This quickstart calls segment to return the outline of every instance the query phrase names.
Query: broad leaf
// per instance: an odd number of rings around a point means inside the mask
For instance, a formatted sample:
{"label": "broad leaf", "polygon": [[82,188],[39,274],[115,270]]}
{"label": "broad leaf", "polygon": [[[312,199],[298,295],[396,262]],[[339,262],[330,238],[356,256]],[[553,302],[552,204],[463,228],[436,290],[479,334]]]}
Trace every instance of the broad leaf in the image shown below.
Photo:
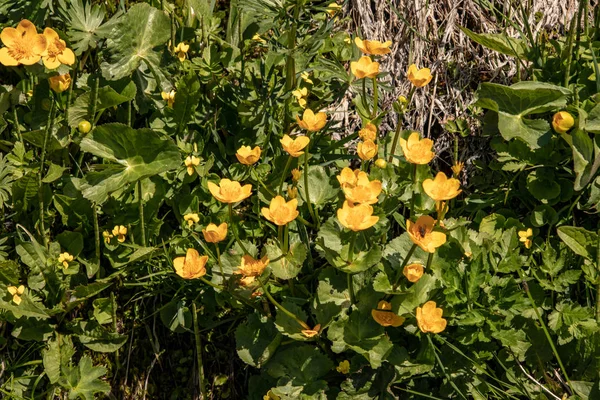
{"label": "broad leaf", "polygon": [[485,34],[487,33],[478,34],[464,27],[459,28],[471,39],[477,43],[485,47],[503,54],[516,57],[523,60],[527,60],[527,56],[526,53],[528,50],[527,46],[524,40],[509,37],[503,34]]}
{"label": "broad leaf", "polygon": [[596,262],[597,249],[598,243],[598,237],[597,233],[589,231],[581,227],[561,226],[557,230],[559,236],[568,247],[575,253],[586,258],[592,262]]}
{"label": "broad leaf", "polygon": [[69,399],[83,398],[85,400],[93,400],[96,393],[108,393],[110,390],[110,385],[99,378],[107,373],[106,367],[99,366],[94,368],[91,358],[87,356],[83,356],[77,366],[66,368],[64,379],[61,380],[61,385],[69,390]]}
{"label": "broad leaf", "polygon": [[282,336],[277,330],[272,320],[262,317],[255,313],[249,315],[248,320],[237,328],[235,333],[237,353],[242,360],[251,366],[259,368],[270,359],[281,342]]}

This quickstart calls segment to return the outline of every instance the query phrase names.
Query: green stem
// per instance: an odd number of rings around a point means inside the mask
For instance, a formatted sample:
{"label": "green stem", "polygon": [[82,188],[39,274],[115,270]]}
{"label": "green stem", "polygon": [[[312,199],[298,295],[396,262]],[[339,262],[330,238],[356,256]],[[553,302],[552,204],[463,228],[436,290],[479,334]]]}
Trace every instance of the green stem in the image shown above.
{"label": "green stem", "polygon": [[357,232],[352,232],[352,237],[350,241],[348,252],[348,262],[351,263],[352,263],[353,260],[355,243],[357,235]]}
{"label": "green stem", "polygon": [[205,384],[203,363],[202,356],[202,345],[201,338],[199,330],[198,317],[198,312],[197,307],[195,301],[192,304],[192,312],[194,329],[194,333],[195,339],[198,370],[199,387],[200,393],[200,398],[203,400],[207,400],[207,394]]}
{"label": "green stem", "polygon": [[435,356],[436,360],[447,380],[457,393],[465,400],[466,400],[466,398],[462,392],[461,392],[452,379],[448,374],[436,351],[437,350],[435,345],[434,345],[430,335],[429,334],[425,334],[429,342],[433,349],[433,352]]}
{"label": "green stem", "polygon": [[304,177],[305,197],[305,201],[307,205],[309,212],[314,223],[318,228],[319,222],[315,214],[309,195],[309,181],[308,177],[309,173],[308,166],[308,158],[309,154],[307,146],[304,156],[304,174],[303,172]]}
{"label": "green stem", "polygon": [[[116,314],[117,307],[117,303],[115,295],[113,290],[113,292],[111,292],[112,314],[112,323],[113,331],[117,334],[118,334],[117,327],[117,312]],[[121,365],[119,356],[119,352],[117,349],[115,352],[115,359],[117,368],[117,372],[120,369]]]}
{"label": "green stem", "polygon": [[20,126],[18,120],[18,116],[17,109],[13,103],[12,108],[14,124],[14,131],[17,137],[20,142],[24,143],[23,140],[20,130]]}
{"label": "green stem", "polygon": [[282,191],[283,184],[285,180],[287,173],[288,170],[292,162],[293,158],[290,156],[289,156],[282,175],[279,186],[278,190],[278,194],[281,195]]}
{"label": "green stem", "polygon": [[354,291],[352,274],[348,273],[346,273],[347,277],[347,284],[349,292],[350,301],[351,305],[355,303],[355,295]]}
{"label": "green stem", "polygon": [[261,186],[272,196],[274,197],[278,194],[274,192],[271,189],[266,186],[257,174],[257,176],[256,174],[257,180],[260,186]]}
{"label": "green stem", "polygon": [[284,230],[284,246],[283,251],[282,249],[284,255],[288,255],[287,254],[289,250],[289,224],[286,224]]}
{"label": "green stem", "polygon": [[391,163],[393,162],[393,157],[394,157],[397,145],[401,131],[402,124],[403,114],[398,114],[398,120],[393,140],[391,149],[390,154],[388,158],[388,162]]}
{"label": "green stem", "polygon": [[228,203],[229,216],[229,220],[232,230],[232,231],[237,242],[240,246],[245,254],[249,254],[249,253],[239,238],[237,229],[237,225],[234,220],[233,217],[233,205],[230,203]]}
{"label": "green stem", "polygon": [[281,226],[278,226],[278,241],[280,245],[280,248],[283,254],[284,251],[283,234],[283,226],[279,225]]}
{"label": "green stem", "polygon": [[95,250],[95,254],[98,270],[97,268],[98,279],[100,276],[100,234],[98,216],[97,210],[97,206],[94,202],[92,205],[94,228]]}
{"label": "green stem", "polygon": [[415,251],[418,245],[414,244],[413,245],[407,254],[403,261],[403,262],[400,267],[393,286],[393,290],[395,291],[399,285],[402,274],[402,272],[404,268],[408,263],[410,259]]}
{"label": "green stem", "polygon": [[569,33],[567,48],[567,55],[568,55],[563,84],[564,87],[568,88],[570,79],[571,67],[573,56],[574,33],[576,24],[576,18],[572,18]]}
{"label": "green stem", "polygon": [[223,280],[224,283],[225,281],[225,276],[223,270],[221,259],[219,246],[218,243],[215,243],[217,258],[219,268],[221,276]]}
{"label": "green stem", "polygon": [[44,245],[47,249],[49,241],[45,231],[44,210],[43,185],[44,169],[46,158],[47,146],[54,123],[55,113],[55,101],[52,99],[50,111],[44,134],[44,140],[42,149],[38,183],[39,183],[38,193],[39,207],[39,223],[40,233],[43,238]]}
{"label": "green stem", "polygon": [[298,214],[297,220],[298,220],[304,225],[313,228],[316,226],[312,224],[304,219],[299,215]]}
{"label": "green stem", "polygon": [[417,164],[413,164],[412,167],[413,167],[412,172],[412,178],[413,184],[411,196],[410,207],[410,217],[412,218],[414,214],[414,207],[415,195],[417,184]]}
{"label": "green stem", "polygon": [[207,280],[207,279],[202,276],[198,278],[204,283],[218,290],[223,291],[224,287]]}
{"label": "green stem", "polygon": [[373,77],[373,89],[374,93],[373,98],[373,109],[371,117],[372,120],[376,118],[378,107],[378,94],[377,77]]}
{"label": "green stem", "polygon": [[308,327],[304,321],[303,321],[293,313],[288,310],[275,300],[266,288],[266,287],[260,279],[258,279],[259,282],[262,289],[266,296],[273,305],[277,308],[283,312],[289,317],[295,320],[303,329],[307,329]]}
{"label": "green stem", "polygon": [[73,87],[75,83],[77,71],[75,68],[73,71],[73,75],[71,81],[68,91],[67,96],[65,108],[65,120],[67,124],[68,127],[69,124],[69,115],[70,105],[72,97]]}
{"label": "green stem", "polygon": [[147,245],[145,229],[144,208],[143,201],[141,180],[138,180],[137,184],[139,200],[139,204],[138,205],[139,209],[140,229],[142,238],[141,242],[142,246],[146,247]]}
{"label": "green stem", "polygon": [[96,124],[95,117],[96,112],[97,100],[99,88],[99,77],[96,77],[91,93],[91,103],[90,101],[91,108],[89,116],[88,114],[89,120],[92,125],[90,132],[93,130]]}

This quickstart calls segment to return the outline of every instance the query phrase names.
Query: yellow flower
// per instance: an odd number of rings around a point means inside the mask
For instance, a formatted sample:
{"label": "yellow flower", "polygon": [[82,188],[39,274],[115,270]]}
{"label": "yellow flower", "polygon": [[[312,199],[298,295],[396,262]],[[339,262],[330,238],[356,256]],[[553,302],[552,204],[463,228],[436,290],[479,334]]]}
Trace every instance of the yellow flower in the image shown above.
{"label": "yellow flower", "polygon": [[359,171],[355,185],[343,184],[342,188],[345,195],[346,199],[354,203],[369,204],[374,204],[378,202],[378,197],[382,190],[382,183],[378,180],[369,181],[369,176],[363,171]]}
{"label": "yellow flower", "polygon": [[300,214],[297,210],[298,199],[292,199],[286,203],[285,199],[281,196],[277,196],[272,199],[268,208],[265,207],[260,210],[262,214],[265,218],[279,226],[283,226],[292,221]]}
{"label": "yellow flower", "polygon": [[403,271],[403,275],[407,278],[408,281],[412,283],[416,283],[422,276],[424,272],[424,268],[422,264],[414,263],[408,265],[404,267]]}
{"label": "yellow flower", "polygon": [[47,50],[42,57],[44,65],[49,69],[54,69],[58,67],[62,64],[67,65],[72,65],[75,61],[75,54],[71,49],[67,48],[64,40],[60,39],[59,35],[51,28],[45,28],[43,34],[46,39],[47,45]]}
{"label": "yellow flower", "polygon": [[205,266],[208,260],[208,256],[200,256],[197,250],[191,248],[187,250],[185,257],[178,257],[173,260],[173,263],[175,271],[179,276],[185,279],[195,279],[203,276],[206,274],[206,270]]}
{"label": "yellow flower", "polygon": [[125,237],[127,233],[127,229],[125,226],[121,225],[115,225],[115,226],[112,231],[112,235],[117,237],[118,242],[122,242],[121,243],[125,241]]}
{"label": "yellow flower", "polygon": [[199,221],[199,215],[196,213],[188,213],[183,216],[185,222],[186,220],[188,224],[188,227],[191,227],[194,223],[198,223]]}
{"label": "yellow flower", "polygon": [[318,324],[312,329],[305,329],[300,332],[306,337],[311,338],[319,334],[321,328],[320,324]]}
{"label": "yellow flower", "polygon": [[372,309],[371,314],[373,318],[376,322],[382,326],[387,327],[389,326],[396,327],[400,326],[406,319],[398,315],[392,311],[392,308],[390,303],[383,300],[378,303],[377,309]]}
{"label": "yellow flower", "polygon": [[225,203],[236,203],[242,201],[251,195],[252,186],[250,183],[243,186],[238,182],[227,179],[221,179],[219,186],[212,182],[208,182],[208,188],[212,195],[219,201]]}
{"label": "yellow flower", "polygon": [[357,169],[353,171],[353,170],[348,167],[345,167],[337,177],[337,179],[339,182],[341,187],[344,187],[345,185],[354,186],[356,185],[358,180],[358,176],[361,171]]}
{"label": "yellow flower", "polygon": [[374,141],[370,140],[366,140],[358,143],[357,148],[357,153],[362,160],[365,161],[369,160],[373,158],[377,155],[378,149],[377,145]]}
{"label": "yellow flower", "polygon": [[180,62],[183,62],[186,58],[186,56],[190,46],[183,42],[181,42],[177,44],[178,45],[174,48],[174,52],[178,55],[177,56]]}
{"label": "yellow flower", "polygon": [[266,395],[263,396],[263,400],[280,400],[280,396],[279,396],[275,394],[270,390],[269,390]]}
{"label": "yellow flower", "polygon": [[436,249],[446,242],[446,235],[441,232],[435,232],[433,229],[435,222],[433,218],[424,214],[423,216],[419,217],[415,223],[409,220],[407,222],[407,232],[412,241],[422,249],[427,252],[434,253]]}
{"label": "yellow flower", "polygon": [[18,25],[16,29],[11,27],[4,28],[0,34],[0,39],[6,47],[0,49],[0,63],[6,66],[32,65],[38,62],[47,49],[48,45],[47,40],[42,34],[38,34],[35,25],[27,20],[22,20]]}
{"label": "yellow flower", "polygon": [[297,198],[298,190],[296,187],[291,186],[289,187],[288,188],[288,198],[292,199],[296,199]]}
{"label": "yellow flower", "polygon": [[436,303],[433,301],[428,301],[422,307],[417,307],[416,312],[416,317],[418,326],[423,333],[431,332],[436,334],[442,332],[446,328],[447,322],[446,320],[442,318],[443,310],[440,308],[436,308]]}
{"label": "yellow flower", "polygon": [[408,67],[407,78],[415,87],[420,88],[426,86],[432,79],[431,72],[429,68],[418,69],[416,65],[413,64]]}
{"label": "yellow flower", "polygon": [[264,44],[267,42],[257,33],[253,35],[252,40],[258,42],[262,44]]}
{"label": "yellow flower", "polygon": [[298,103],[301,107],[302,108],[306,108],[307,103],[306,99],[302,98],[300,98],[299,100],[298,98]]}
{"label": "yellow flower", "polygon": [[361,129],[358,134],[361,139],[364,140],[372,140],[372,141],[376,140],[377,136],[377,128],[374,124],[370,123],[367,123],[364,128]]}
{"label": "yellow flower", "polygon": [[286,134],[280,141],[284,150],[292,157],[298,157],[304,153],[302,150],[308,145],[310,141],[309,137],[305,136],[297,136],[294,140]]}
{"label": "yellow flower", "polygon": [[69,73],[61,75],[55,75],[48,78],[49,83],[50,87],[53,91],[57,93],[61,93],[65,91],[70,88],[71,82],[71,77]]}
{"label": "yellow flower", "polygon": [[296,117],[298,125],[302,128],[312,132],[318,131],[322,129],[326,124],[327,117],[326,113],[322,112],[318,112],[315,114],[312,110],[306,109],[303,114],[302,120],[298,116]]}
{"label": "yellow flower", "polygon": [[260,158],[261,153],[261,149],[259,146],[255,146],[253,149],[249,146],[242,146],[236,151],[236,156],[239,162],[245,165],[251,165],[257,163]]}
{"label": "yellow flower", "polygon": [[429,197],[436,201],[450,200],[458,196],[461,192],[459,179],[449,178],[442,172],[438,172],[435,179],[428,179],[424,180],[422,185],[424,190]]}
{"label": "yellow flower", "polygon": [[434,158],[435,154],[432,150],[433,145],[433,141],[429,139],[419,139],[419,134],[416,132],[412,132],[407,140],[400,138],[400,145],[407,161],[413,164],[427,164]]}
{"label": "yellow flower", "polygon": [[343,226],[353,231],[361,231],[369,228],[378,223],[379,217],[372,215],[373,211],[373,207],[367,204],[354,204],[346,199],[341,208],[337,210],[337,215],[338,219]]}
{"label": "yellow flower", "polygon": [[176,94],[175,90],[171,90],[169,93],[162,91],[161,94],[162,99],[167,102],[168,107],[172,108],[175,100],[175,96]]}
{"label": "yellow flower", "polygon": [[195,171],[194,167],[199,165],[201,160],[197,157],[193,156],[189,156],[184,160],[184,164],[187,170],[188,175],[193,175]]}
{"label": "yellow flower", "polygon": [[569,131],[573,127],[575,123],[573,116],[569,113],[565,111],[560,111],[553,115],[552,125],[554,129],[557,133],[565,133]]}
{"label": "yellow flower", "polygon": [[292,91],[292,95],[298,99],[308,96],[308,89],[305,87],[303,87],[303,88]]}
{"label": "yellow flower", "polygon": [[313,82],[309,77],[309,73],[307,71],[303,71],[300,75],[300,76],[304,81],[308,83],[313,84]]}
{"label": "yellow flower", "polygon": [[342,6],[336,3],[330,3],[327,7],[326,11],[329,16],[331,17],[335,16],[336,13],[342,9]]}
{"label": "yellow flower", "polygon": [[227,234],[228,227],[227,223],[224,222],[218,225],[212,223],[208,224],[206,228],[202,230],[203,235],[206,242],[213,243],[217,243],[222,241],[226,238]]}
{"label": "yellow flower", "polygon": [[358,79],[367,78],[375,78],[379,73],[379,62],[373,62],[370,57],[366,56],[362,56],[358,61],[352,62],[350,66],[352,74]]}
{"label": "yellow flower", "polygon": [[390,53],[390,47],[392,43],[391,41],[382,42],[374,40],[362,40],[356,36],[355,43],[360,50],[365,54],[374,55],[381,55]]}
{"label": "yellow flower", "polygon": [[351,38],[350,36],[346,36],[344,39],[344,42],[348,44],[352,43]]}
{"label": "yellow flower", "polygon": [[350,362],[347,360],[343,360],[345,361],[340,362],[336,369],[339,373],[346,374],[348,374],[350,371]]}
{"label": "yellow flower", "polygon": [[58,262],[62,264],[65,269],[68,268],[69,264],[69,262],[72,262],[74,258],[74,257],[67,252],[63,252],[65,253],[61,253],[58,258]]}
{"label": "yellow flower", "polygon": [[531,248],[532,242],[531,237],[532,239],[533,233],[533,232],[531,228],[527,228],[529,229],[522,231],[518,231],[519,241],[524,243],[524,244],[527,249]]}
{"label": "yellow flower", "polygon": [[20,285],[18,288],[14,286],[9,286],[7,289],[9,293],[13,296],[12,299],[15,304],[18,305],[21,303],[21,295],[24,293],[25,287],[24,285]]}
{"label": "yellow flower", "polygon": [[269,263],[269,259],[265,256],[260,259],[255,259],[249,255],[244,255],[241,260],[241,263],[237,270],[234,273],[243,275],[245,277],[259,277],[263,272],[266,267]]}
{"label": "yellow flower", "polygon": [[387,164],[387,163],[384,159],[380,158],[375,161],[375,165],[380,168],[386,168]]}
{"label": "yellow flower", "polygon": [[102,233],[105,243],[107,243],[108,244],[114,236],[107,231],[104,231],[103,234]]}
{"label": "yellow flower", "polygon": [[462,171],[464,167],[464,162],[457,162],[451,167],[454,176],[458,177]]}
{"label": "yellow flower", "polygon": [[292,175],[292,178],[294,182],[298,182],[300,180],[302,173],[299,169],[296,168],[291,171]]}

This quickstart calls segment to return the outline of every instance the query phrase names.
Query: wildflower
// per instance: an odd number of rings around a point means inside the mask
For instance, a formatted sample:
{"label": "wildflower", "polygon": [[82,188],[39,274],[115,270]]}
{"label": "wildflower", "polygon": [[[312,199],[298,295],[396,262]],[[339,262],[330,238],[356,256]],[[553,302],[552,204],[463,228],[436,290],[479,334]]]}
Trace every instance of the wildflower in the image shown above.
{"label": "wildflower", "polygon": [[419,134],[416,132],[412,132],[407,140],[400,138],[400,145],[407,161],[413,164],[427,164],[434,158],[435,154],[432,150],[433,145],[433,141],[429,139],[419,139]]}
{"label": "wildflower", "polygon": [[45,36],[37,33],[37,30],[33,23],[25,19],[18,24],[16,29],[11,27],[4,28],[0,34],[0,39],[6,47],[0,49],[0,63],[6,66],[32,65],[38,62],[46,51],[48,46],[47,40]]}
{"label": "wildflower", "polygon": [[243,186],[238,182],[227,179],[221,179],[219,186],[212,182],[208,182],[208,188],[212,195],[219,201],[225,203],[236,203],[248,198],[251,194],[252,186],[250,183]]}
{"label": "wildflower", "polygon": [[255,259],[249,255],[244,255],[241,260],[241,263],[237,270],[234,273],[243,275],[245,277],[257,277],[261,275],[266,267],[269,263],[269,259],[265,256],[260,259]]}
{"label": "wildflower", "polygon": [[330,17],[334,17],[336,13],[342,9],[342,6],[334,2],[335,3],[330,3],[327,7],[326,11],[329,15]]}
{"label": "wildflower", "polygon": [[249,146],[242,146],[236,151],[236,156],[239,162],[245,165],[251,165],[256,163],[260,158],[261,153],[261,149],[259,146],[255,146],[253,149]]}
{"label": "wildflower", "polygon": [[380,168],[386,168],[387,164],[387,163],[384,159],[380,158],[375,161],[375,165]]}
{"label": "wildflower", "polygon": [[304,81],[308,83],[313,84],[313,82],[310,78],[309,76],[309,72],[305,71],[303,71],[300,75],[300,76]]}
{"label": "wildflower", "polygon": [[406,105],[408,103],[408,99],[404,96],[402,95],[401,94],[398,98],[399,103],[403,105]]}
{"label": "wildflower", "polygon": [[252,40],[259,43],[263,44],[268,43],[257,33],[253,35]]}
{"label": "wildflower", "polygon": [[179,276],[185,279],[195,279],[203,276],[206,274],[206,270],[205,266],[208,260],[208,256],[200,256],[197,250],[191,248],[187,250],[185,257],[178,257],[173,260],[173,263],[175,271]]}
{"label": "wildflower", "polygon": [[296,117],[298,125],[302,128],[312,132],[319,131],[324,127],[326,123],[327,117],[326,113],[322,112],[318,112],[315,114],[311,109],[306,109],[303,114],[302,120],[298,116]]}
{"label": "wildflower", "polygon": [[272,199],[268,208],[262,208],[261,213],[265,218],[279,226],[283,226],[292,221],[300,214],[297,210],[298,199],[293,199],[287,202],[285,200],[282,196],[277,196]]}
{"label": "wildflower", "polygon": [[292,175],[292,179],[294,182],[298,182],[300,180],[302,173],[299,169],[296,168],[291,171]]}
{"label": "wildflower", "polygon": [[424,272],[424,268],[422,264],[414,263],[412,264],[406,265],[403,270],[403,274],[407,279],[408,281],[412,283],[416,283],[422,276]]}
{"label": "wildflower", "polygon": [[189,156],[184,160],[184,164],[187,170],[187,172],[189,176],[193,175],[195,171],[194,167],[199,165],[201,160],[197,157],[193,156]]}
{"label": "wildflower", "polygon": [[409,220],[407,222],[407,232],[411,240],[422,249],[427,252],[434,253],[436,249],[446,242],[446,235],[441,232],[435,232],[433,229],[435,222],[433,218],[424,214],[423,216],[419,217],[415,223]]}
{"label": "wildflower", "polygon": [[305,99],[308,95],[308,91],[306,87],[292,91],[292,95],[296,98],[299,104],[302,108],[305,108],[307,103],[306,99]]}
{"label": "wildflower", "polygon": [[297,198],[298,190],[296,187],[291,186],[289,187],[288,188],[288,198],[292,199],[296,199]]}
{"label": "wildflower", "polygon": [[360,130],[358,134],[359,136],[362,140],[372,140],[372,141],[376,140],[377,136],[377,128],[374,124],[369,122]]}
{"label": "wildflower", "polygon": [[422,185],[424,190],[428,196],[437,201],[449,200],[458,196],[461,192],[460,185],[460,181],[454,178],[449,178],[442,172],[438,172],[435,179],[428,179],[424,180]]}
{"label": "wildflower", "polygon": [[369,78],[375,78],[379,73],[379,62],[373,62],[370,57],[366,56],[362,56],[359,60],[351,63],[351,71],[354,76],[358,79]]}
{"label": "wildflower", "polygon": [[218,225],[212,223],[208,224],[206,228],[202,230],[203,235],[206,242],[213,243],[217,243],[222,241],[226,238],[228,229],[228,224],[224,222]]}
{"label": "wildflower", "polygon": [[183,216],[185,222],[186,220],[188,224],[188,227],[191,227],[194,223],[198,223],[199,221],[199,215],[196,213],[188,213]]}
{"label": "wildflower", "polygon": [[57,93],[61,93],[65,91],[70,88],[71,82],[71,77],[69,73],[61,75],[55,75],[48,78],[50,88]]}
{"label": "wildflower", "polygon": [[369,181],[369,177],[363,170],[358,173],[356,184],[352,185],[346,184],[341,186],[346,197],[346,199],[354,203],[367,204],[373,204],[377,203],[378,197],[382,190],[382,183],[378,180]]}
{"label": "wildflower", "polygon": [[347,360],[343,360],[345,361],[340,362],[336,369],[339,373],[346,374],[348,374],[350,371],[350,362]]}
{"label": "wildflower", "polygon": [[78,130],[80,133],[85,135],[85,134],[89,133],[91,129],[91,125],[89,121],[85,120],[81,121],[80,121],[78,125]]}
{"label": "wildflower", "polygon": [[18,306],[21,302],[21,295],[24,293],[25,287],[24,285],[20,285],[18,288],[14,286],[9,286],[7,289],[9,293],[13,296],[12,301]]}
{"label": "wildflower", "polygon": [[573,116],[569,113],[565,111],[560,111],[553,115],[552,125],[554,129],[557,133],[565,133],[569,131],[573,127],[575,123]]}
{"label": "wildflower", "polygon": [[358,180],[358,176],[361,171],[359,170],[353,170],[347,167],[345,167],[337,177],[337,179],[342,187],[346,186],[346,185],[350,186],[354,186],[356,185]]}
{"label": "wildflower", "polygon": [[75,54],[71,49],[67,48],[64,40],[60,39],[59,35],[51,28],[45,28],[42,35],[46,38],[47,46],[47,50],[42,56],[43,64],[49,69],[54,69],[58,67],[62,64],[67,65],[72,65],[75,61]]}
{"label": "wildflower", "polygon": [[392,311],[392,308],[390,303],[383,300],[378,303],[377,309],[372,309],[371,314],[374,320],[380,325],[385,327],[389,326],[396,327],[400,326],[406,319],[398,315]]}
{"label": "wildflower", "polygon": [[310,329],[305,329],[300,332],[306,337],[309,338],[311,338],[319,334],[321,326],[319,325],[321,324],[317,324],[314,328]]}
{"label": "wildflower", "polygon": [[371,159],[377,155],[378,149],[377,145],[371,140],[366,140],[358,143],[357,148],[357,153],[362,160],[366,161]]}
{"label": "wildflower", "polygon": [[176,53],[178,58],[180,62],[182,62],[186,59],[187,53],[189,49],[190,45],[183,42],[181,42],[177,44],[177,45],[174,49],[174,53]]}
{"label": "wildflower", "polygon": [[171,91],[167,93],[167,92],[162,91],[161,94],[162,99],[166,101],[167,101],[167,106],[171,108],[172,108],[175,100],[176,91],[172,90]]}
{"label": "wildflower", "polygon": [[454,176],[458,177],[462,171],[464,167],[464,162],[460,162],[458,161],[451,167]]}
{"label": "wildflower", "polygon": [[62,264],[65,269],[68,268],[70,262],[72,262],[74,258],[72,255],[67,252],[63,252],[65,253],[61,253],[58,258],[58,262]]}
{"label": "wildflower", "polygon": [[308,145],[310,141],[309,137],[305,136],[297,136],[294,140],[286,134],[280,141],[284,150],[292,157],[298,157],[304,153],[302,150]]}
{"label": "wildflower", "polygon": [[527,228],[527,230],[519,231],[518,234],[520,243],[521,242],[523,242],[526,248],[527,249],[531,248],[532,244],[532,240],[531,239],[533,235],[533,233],[532,228]]}
{"label": "wildflower", "polygon": [[114,236],[107,231],[104,231],[103,234],[102,233],[105,243],[107,243],[108,244]]}
{"label": "wildflower", "polygon": [[115,226],[112,231],[112,235],[117,237],[117,241],[121,243],[125,241],[127,232],[127,228],[125,226],[121,225],[115,225]]}
{"label": "wildflower", "polygon": [[414,63],[408,67],[407,78],[415,87],[420,88],[425,86],[431,81],[432,77],[430,69],[426,68],[418,69],[416,65]]}
{"label": "wildflower", "polygon": [[346,200],[341,208],[337,210],[337,215],[338,219],[343,226],[355,232],[364,230],[369,228],[378,223],[379,217],[372,215],[373,211],[373,207],[367,204],[354,204],[350,201]]}
{"label": "wildflower", "polygon": [[390,47],[392,43],[391,41],[382,42],[374,40],[362,40],[356,36],[355,41],[356,46],[365,54],[374,55],[381,55],[390,53]]}
{"label": "wildflower", "polygon": [[447,322],[446,320],[442,318],[443,310],[440,308],[436,308],[436,303],[433,301],[428,301],[421,307],[416,307],[416,317],[418,326],[423,333],[431,332],[436,334],[442,332],[446,328]]}

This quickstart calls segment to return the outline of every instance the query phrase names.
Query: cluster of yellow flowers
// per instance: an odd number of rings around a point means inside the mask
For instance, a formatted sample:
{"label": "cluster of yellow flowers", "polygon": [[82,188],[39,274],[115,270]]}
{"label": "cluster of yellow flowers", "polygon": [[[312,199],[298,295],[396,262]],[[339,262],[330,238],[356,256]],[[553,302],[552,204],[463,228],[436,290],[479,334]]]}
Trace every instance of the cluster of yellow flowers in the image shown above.
{"label": "cluster of yellow flowers", "polygon": [[122,225],[115,225],[111,232],[107,231],[103,231],[103,236],[104,240],[107,244],[111,242],[112,237],[117,237],[117,242],[121,243],[125,242],[127,233],[127,227],[126,227]]}

